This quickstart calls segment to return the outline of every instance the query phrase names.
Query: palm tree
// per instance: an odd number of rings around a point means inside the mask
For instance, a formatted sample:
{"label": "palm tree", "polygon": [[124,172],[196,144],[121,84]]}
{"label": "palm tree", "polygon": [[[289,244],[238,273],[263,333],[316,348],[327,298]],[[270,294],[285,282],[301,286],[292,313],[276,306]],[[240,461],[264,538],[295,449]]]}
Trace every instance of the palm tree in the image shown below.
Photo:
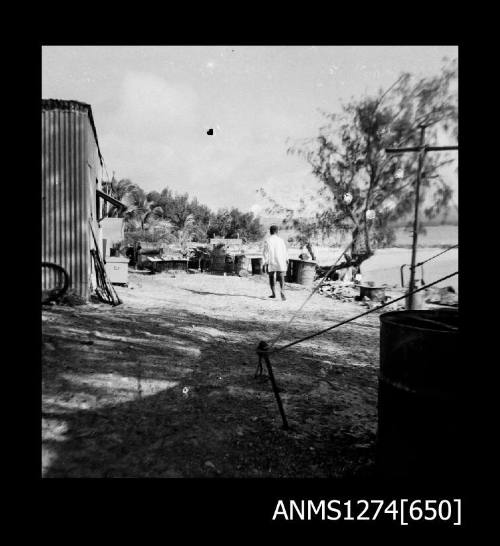
{"label": "palm tree", "polygon": [[138,229],[139,228],[143,231],[163,215],[163,209],[153,201],[148,200],[145,192],[136,185],[127,180],[122,180],[116,184],[114,191],[119,199],[127,208],[123,210],[113,209],[109,216],[124,217],[126,226]]}
{"label": "palm tree", "polygon": [[117,200],[121,201],[126,194],[132,192],[139,187],[129,179],[122,179],[118,181],[113,177],[110,184],[112,197],[116,198]]}
{"label": "palm tree", "polygon": [[196,231],[197,227],[195,218],[193,214],[189,214],[183,219],[178,228],[173,234],[177,242],[182,248],[186,247],[188,242],[191,242],[192,238]]}

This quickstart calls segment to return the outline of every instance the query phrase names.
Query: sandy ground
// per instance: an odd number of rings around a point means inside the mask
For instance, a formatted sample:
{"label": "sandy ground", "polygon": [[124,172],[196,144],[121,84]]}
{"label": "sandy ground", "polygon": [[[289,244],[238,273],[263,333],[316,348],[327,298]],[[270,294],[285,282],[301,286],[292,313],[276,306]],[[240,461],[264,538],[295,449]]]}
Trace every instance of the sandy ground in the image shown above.
{"label": "sandy ground", "polygon": [[[43,477],[327,477],[370,475],[373,467],[375,433],[380,311],[272,356],[272,361],[291,429],[284,431],[269,380],[253,378],[257,361],[255,350],[259,340],[271,341],[309,293],[299,285],[287,285],[287,301],[268,299],[269,291],[264,275],[246,278],[184,273],[149,276],[131,272],[129,287],[116,287],[124,303],[114,308],[100,303],[75,307],[51,306],[43,309],[43,407]],[[279,344],[298,338],[365,310],[354,302],[341,302],[315,294]]]}

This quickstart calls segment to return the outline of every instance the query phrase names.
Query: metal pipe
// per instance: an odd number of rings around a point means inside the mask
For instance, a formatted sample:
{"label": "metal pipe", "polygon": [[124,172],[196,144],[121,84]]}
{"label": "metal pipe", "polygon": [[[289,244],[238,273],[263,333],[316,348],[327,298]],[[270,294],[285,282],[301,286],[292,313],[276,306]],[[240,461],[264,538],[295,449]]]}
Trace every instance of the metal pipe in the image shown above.
{"label": "metal pipe", "polygon": [[406,264],[402,264],[402,266],[400,268],[401,283],[401,287],[404,288],[404,268],[408,265]]}

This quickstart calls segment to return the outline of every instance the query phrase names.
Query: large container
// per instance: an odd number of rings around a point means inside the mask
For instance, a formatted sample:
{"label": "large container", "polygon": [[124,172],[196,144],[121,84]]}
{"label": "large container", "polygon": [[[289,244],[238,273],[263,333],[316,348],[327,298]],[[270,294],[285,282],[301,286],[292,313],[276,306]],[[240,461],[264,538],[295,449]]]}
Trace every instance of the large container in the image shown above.
{"label": "large container", "polygon": [[[90,226],[91,223],[102,256],[102,246],[98,221],[102,214],[102,205],[96,191],[102,188],[102,160],[90,105],[75,101],[42,99],[41,110],[42,125],[41,154],[42,170],[41,179],[41,261],[53,263],[63,267],[69,275],[69,289],[84,299],[89,299],[91,290],[91,279],[95,275],[89,250],[95,246]],[[55,276],[56,269],[44,268],[42,272],[42,290],[51,290],[58,281]]]}
{"label": "large container", "polygon": [[[412,299],[411,310],[420,310],[424,309],[425,305],[425,291],[422,290],[413,294]],[[405,297],[405,305],[406,309],[410,310],[410,297]],[[414,284],[414,290],[421,287],[422,285],[420,281],[416,280]]]}
{"label": "large container", "polygon": [[458,335],[459,318],[458,310],[440,310],[406,311],[387,312],[381,315],[377,448],[377,468],[384,477],[418,479],[459,477],[460,454],[464,451],[460,439],[464,437],[461,388],[463,384],[464,368],[459,358]]}
{"label": "large container", "polygon": [[240,275],[243,271],[246,272],[247,270],[247,259],[245,255],[243,254],[239,254],[241,255],[236,255],[234,259],[234,272],[236,275]]}
{"label": "large container", "polygon": [[128,285],[128,264],[129,260],[127,257],[119,256],[117,257],[107,257],[105,267],[107,276],[112,284],[121,284]]}
{"label": "large container", "polygon": [[223,275],[226,271],[226,253],[225,248],[215,248],[212,252],[211,257],[211,261],[210,272],[213,274]]}
{"label": "large container", "polygon": [[263,258],[251,258],[252,275],[258,275],[262,274],[262,270]]}
{"label": "large container", "polygon": [[298,273],[300,266],[301,260],[295,259],[290,259],[288,263],[287,273],[286,273],[285,277],[285,281],[291,283],[297,283],[298,281]]}
{"label": "large container", "polygon": [[297,276],[297,283],[307,287],[312,287],[316,272],[316,262],[310,261],[304,261],[300,260],[302,261],[298,261]]}

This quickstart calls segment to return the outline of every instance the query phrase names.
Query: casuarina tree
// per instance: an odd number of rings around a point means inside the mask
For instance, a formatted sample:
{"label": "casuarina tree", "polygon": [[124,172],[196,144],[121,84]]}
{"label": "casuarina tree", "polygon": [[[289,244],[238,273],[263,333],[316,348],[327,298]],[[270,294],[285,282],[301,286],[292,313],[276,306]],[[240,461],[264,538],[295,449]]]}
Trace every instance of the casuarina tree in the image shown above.
{"label": "casuarina tree", "polygon": [[[337,229],[352,233],[352,253],[357,255],[359,263],[370,256],[378,246],[392,242],[394,222],[408,216],[413,209],[415,196],[414,189],[417,167],[417,154],[388,155],[384,149],[405,146],[418,146],[419,127],[426,126],[426,144],[435,145],[447,135],[455,140],[458,134],[457,62],[445,60],[440,73],[433,77],[416,79],[408,73],[403,73],[391,87],[374,95],[352,100],[342,105],[340,113],[321,112],[325,120],[316,137],[291,143],[287,153],[304,158],[311,165],[312,172],[321,184],[320,193],[312,198],[319,204],[314,215],[304,216],[307,204],[303,201],[297,210],[287,210],[274,201],[272,211],[284,213],[286,226],[296,228],[305,240],[317,234],[329,235]],[[435,217],[450,201],[453,191],[444,178],[442,168],[455,159],[445,154],[429,154],[426,158],[421,187],[421,200],[431,204],[423,211],[428,219]]]}

